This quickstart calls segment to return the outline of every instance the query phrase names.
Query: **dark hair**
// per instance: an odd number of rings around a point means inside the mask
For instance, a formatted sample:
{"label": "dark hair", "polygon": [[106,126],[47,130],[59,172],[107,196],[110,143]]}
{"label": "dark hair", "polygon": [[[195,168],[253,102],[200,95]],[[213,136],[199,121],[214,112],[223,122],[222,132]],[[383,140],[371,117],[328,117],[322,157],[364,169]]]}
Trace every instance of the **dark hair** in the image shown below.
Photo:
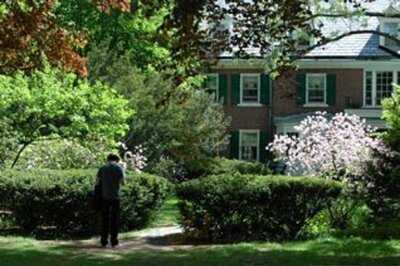
{"label": "dark hair", "polygon": [[107,161],[113,161],[118,162],[120,161],[120,157],[118,155],[114,154],[109,154],[107,157]]}

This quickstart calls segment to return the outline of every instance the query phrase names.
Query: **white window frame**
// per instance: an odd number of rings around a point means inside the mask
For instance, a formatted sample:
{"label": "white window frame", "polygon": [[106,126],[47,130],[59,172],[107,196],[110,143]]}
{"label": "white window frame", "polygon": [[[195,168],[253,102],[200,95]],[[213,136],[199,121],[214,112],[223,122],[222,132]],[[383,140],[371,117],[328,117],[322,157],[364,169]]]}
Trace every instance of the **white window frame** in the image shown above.
{"label": "white window frame", "polygon": [[[327,107],[327,74],[325,73],[307,73],[306,76],[306,96],[305,107]],[[324,79],[324,102],[310,102],[309,99],[309,78],[312,77],[323,77]]]}
{"label": "white window frame", "polygon": [[245,129],[247,130],[239,130],[239,160],[245,160],[242,157],[242,134],[245,133],[256,133],[257,135],[257,156],[256,161],[259,161],[260,157],[260,130],[251,130]]}
{"label": "white window frame", "polygon": [[[385,18],[381,20],[380,25],[380,30],[381,32],[385,32],[384,30],[385,24],[390,23],[397,23],[399,28],[400,26],[400,20],[397,18]],[[386,37],[381,35],[379,41],[381,46],[386,46]],[[400,39],[400,32],[397,33],[399,37]]]}
{"label": "white window frame", "polygon": [[[208,77],[206,78],[211,77],[215,77],[217,82],[216,82],[215,99],[214,99],[217,103],[219,100],[219,74],[217,73],[210,73],[205,75]],[[208,90],[210,89],[206,87],[206,90]]]}
{"label": "white window frame", "polygon": [[[377,105],[376,101],[377,89],[377,72],[392,72],[393,74],[393,83],[397,83],[399,77],[398,76],[398,72],[399,74],[400,70],[396,70],[390,69],[391,70],[385,69],[377,69],[373,70],[369,69],[364,69],[363,80],[363,108],[382,108],[382,106],[381,105]],[[366,102],[366,78],[367,72],[372,72],[372,105],[367,105]],[[395,92],[393,89],[393,93]]]}
{"label": "white window frame", "polygon": [[[261,106],[260,100],[261,86],[261,74],[259,73],[241,73],[240,78],[240,102],[239,106]],[[257,98],[257,102],[244,102],[243,99],[244,81],[244,77],[257,77],[258,86],[257,89],[258,93]]]}

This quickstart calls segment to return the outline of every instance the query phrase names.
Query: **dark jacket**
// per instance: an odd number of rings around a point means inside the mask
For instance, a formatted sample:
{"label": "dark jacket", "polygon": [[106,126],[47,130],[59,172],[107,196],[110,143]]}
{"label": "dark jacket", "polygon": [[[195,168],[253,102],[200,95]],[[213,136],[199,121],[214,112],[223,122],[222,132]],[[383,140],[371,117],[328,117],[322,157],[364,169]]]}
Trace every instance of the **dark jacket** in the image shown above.
{"label": "dark jacket", "polygon": [[110,162],[100,168],[97,175],[97,184],[101,186],[101,191],[102,199],[108,200],[112,200],[119,199],[120,186],[124,179],[124,172],[121,166],[115,163]]}

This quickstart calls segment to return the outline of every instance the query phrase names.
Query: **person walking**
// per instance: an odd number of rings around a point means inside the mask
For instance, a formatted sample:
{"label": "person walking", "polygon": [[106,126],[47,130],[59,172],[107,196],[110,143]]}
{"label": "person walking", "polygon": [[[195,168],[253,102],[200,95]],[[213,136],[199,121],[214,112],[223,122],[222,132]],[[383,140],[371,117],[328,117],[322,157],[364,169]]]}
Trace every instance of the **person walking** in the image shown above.
{"label": "person walking", "polygon": [[120,204],[120,187],[124,180],[124,169],[118,164],[120,160],[119,156],[115,154],[110,154],[107,158],[107,163],[98,170],[96,186],[99,186],[101,193],[101,237],[100,241],[102,246],[105,247],[108,245],[110,236],[111,247],[116,247],[119,243],[118,238],[119,226]]}

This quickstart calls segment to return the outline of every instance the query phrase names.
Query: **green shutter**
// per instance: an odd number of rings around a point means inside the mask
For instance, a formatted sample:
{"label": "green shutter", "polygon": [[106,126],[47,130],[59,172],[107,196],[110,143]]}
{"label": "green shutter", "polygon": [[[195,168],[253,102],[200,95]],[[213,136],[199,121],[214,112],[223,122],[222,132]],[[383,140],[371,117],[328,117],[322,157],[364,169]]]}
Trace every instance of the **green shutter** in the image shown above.
{"label": "green shutter", "polygon": [[260,137],[259,141],[260,141],[259,147],[260,151],[259,158],[260,162],[266,162],[268,152],[267,152],[266,148],[268,144],[268,136],[266,131],[261,131],[260,133]]}
{"label": "green shutter", "polygon": [[270,80],[269,76],[265,74],[261,74],[261,93],[260,97],[261,99],[261,103],[265,105],[268,105],[270,100]]}
{"label": "green shutter", "polygon": [[218,94],[219,96],[219,100],[220,102],[223,101],[223,104],[227,104],[227,75],[223,74],[219,74],[219,86],[218,90],[219,90]]}
{"label": "green shutter", "polygon": [[206,88],[209,77],[209,75],[206,75],[202,82],[201,87],[203,89],[205,89]]}
{"label": "green shutter", "polygon": [[301,105],[305,104],[306,100],[306,74],[297,74],[296,80],[297,84],[297,104]]}
{"label": "green shutter", "polygon": [[240,102],[240,74],[233,74],[231,75],[232,97],[232,103],[235,104],[239,104]]}
{"label": "green shutter", "polygon": [[232,131],[231,133],[230,146],[231,154],[231,158],[235,159],[239,159],[239,131]]}
{"label": "green shutter", "polygon": [[336,99],[336,75],[334,74],[327,74],[327,104],[330,105],[335,105]]}

